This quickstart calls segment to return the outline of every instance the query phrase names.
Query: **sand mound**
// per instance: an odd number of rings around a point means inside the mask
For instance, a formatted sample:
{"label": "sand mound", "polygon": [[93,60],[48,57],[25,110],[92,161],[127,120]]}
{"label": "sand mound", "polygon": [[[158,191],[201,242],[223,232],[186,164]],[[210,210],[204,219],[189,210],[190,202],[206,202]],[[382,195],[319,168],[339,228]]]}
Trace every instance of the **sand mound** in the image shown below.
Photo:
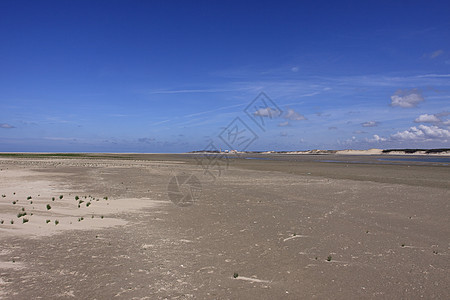
{"label": "sand mound", "polygon": [[382,154],[383,149],[379,149],[373,148],[374,149],[364,150],[340,150],[336,152],[336,154],[351,155],[378,155]]}

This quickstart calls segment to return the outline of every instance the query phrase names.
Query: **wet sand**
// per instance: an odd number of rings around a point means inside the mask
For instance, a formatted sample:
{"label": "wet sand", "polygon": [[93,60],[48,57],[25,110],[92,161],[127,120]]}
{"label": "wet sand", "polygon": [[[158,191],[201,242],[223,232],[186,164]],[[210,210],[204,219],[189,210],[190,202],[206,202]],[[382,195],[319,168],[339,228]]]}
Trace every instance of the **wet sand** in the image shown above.
{"label": "wet sand", "polygon": [[[363,298],[450,298],[449,280],[450,276],[450,168],[447,163],[403,161],[381,164],[378,156],[309,155],[295,156],[244,156],[240,158],[204,157],[198,155],[126,154],[65,157],[0,157],[0,212],[0,292],[0,298],[9,299],[39,298],[140,299],[269,299],[329,298],[336,299]],[[174,179],[195,177],[201,182],[201,190],[194,193],[185,184],[175,191],[169,184]],[[175,205],[171,200],[176,194],[192,196],[193,204],[188,206]],[[24,211],[27,215],[18,217]]]}

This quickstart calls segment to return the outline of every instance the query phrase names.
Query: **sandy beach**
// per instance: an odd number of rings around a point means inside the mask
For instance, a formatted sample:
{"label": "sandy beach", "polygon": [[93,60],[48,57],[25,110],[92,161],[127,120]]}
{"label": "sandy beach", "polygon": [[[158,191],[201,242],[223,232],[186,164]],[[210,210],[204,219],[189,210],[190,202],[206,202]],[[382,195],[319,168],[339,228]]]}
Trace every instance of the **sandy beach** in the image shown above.
{"label": "sandy beach", "polygon": [[389,299],[450,299],[450,275],[450,165],[444,161],[403,160],[381,161],[385,156],[331,155],[247,155],[232,157],[207,157],[200,155],[174,154],[94,154],[67,156],[24,155],[0,156],[0,299],[70,298],[87,299],[324,299],[376,298]]}

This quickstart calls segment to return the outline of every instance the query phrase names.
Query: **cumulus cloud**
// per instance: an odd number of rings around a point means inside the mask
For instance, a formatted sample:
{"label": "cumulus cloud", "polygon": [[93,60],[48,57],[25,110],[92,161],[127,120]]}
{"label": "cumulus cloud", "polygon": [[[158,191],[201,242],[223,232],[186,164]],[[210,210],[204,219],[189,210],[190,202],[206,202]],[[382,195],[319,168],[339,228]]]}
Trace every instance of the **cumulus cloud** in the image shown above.
{"label": "cumulus cloud", "polygon": [[387,141],[387,138],[380,137],[380,136],[375,134],[372,139],[368,139],[367,141],[372,142],[382,142]]}
{"label": "cumulus cloud", "polygon": [[407,130],[395,133],[390,137],[395,140],[440,140],[447,141],[450,137],[450,131],[433,125],[433,126],[420,125],[416,127],[411,127]]}
{"label": "cumulus cloud", "polygon": [[257,111],[253,113],[256,116],[263,117],[267,117],[271,118],[274,117],[278,117],[281,113],[279,110],[268,107],[264,107],[266,108],[261,108],[257,110]]}
{"label": "cumulus cloud", "polygon": [[374,127],[378,126],[379,123],[375,121],[368,121],[360,124],[364,127]]}
{"label": "cumulus cloud", "polygon": [[295,121],[306,120],[308,119],[304,116],[296,112],[292,109],[288,109],[285,115],[284,116],[285,120],[286,119]]}
{"label": "cumulus cloud", "polygon": [[423,114],[414,120],[415,123],[437,123],[442,121],[435,115]]}
{"label": "cumulus cloud", "polygon": [[444,111],[439,113],[433,114],[423,114],[418,117],[413,121],[416,123],[431,123],[435,125],[439,126],[443,125],[446,126],[450,125],[450,119],[445,118],[450,115],[450,112],[446,111]]}
{"label": "cumulus cloud", "polygon": [[400,89],[395,92],[395,94],[391,96],[391,106],[398,106],[404,108],[409,108],[416,107],[420,102],[424,101],[424,99],[420,90],[416,89],[406,90],[407,89],[403,90]]}
{"label": "cumulus cloud", "polygon": [[367,133],[367,132],[359,130],[352,132],[355,134],[363,134]]}
{"label": "cumulus cloud", "polygon": [[15,128],[15,127],[9,124],[5,123],[0,123],[0,128],[6,129],[10,129]]}
{"label": "cumulus cloud", "polygon": [[279,123],[278,126],[281,127],[289,126],[290,125],[289,121],[287,121],[285,122]]}

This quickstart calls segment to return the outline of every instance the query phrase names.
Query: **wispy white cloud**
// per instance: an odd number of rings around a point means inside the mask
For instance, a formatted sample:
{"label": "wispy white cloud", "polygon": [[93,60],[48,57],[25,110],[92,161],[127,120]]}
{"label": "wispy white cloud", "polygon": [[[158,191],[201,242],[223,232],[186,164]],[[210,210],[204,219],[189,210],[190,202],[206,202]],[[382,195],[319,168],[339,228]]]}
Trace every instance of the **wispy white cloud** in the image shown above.
{"label": "wispy white cloud", "polygon": [[44,137],[45,140],[60,141],[77,141],[77,139],[73,137]]}
{"label": "wispy white cloud", "polygon": [[53,117],[48,117],[45,119],[52,123],[63,123],[61,124],[75,123],[74,121],[63,119],[61,117],[57,116]]}
{"label": "wispy white cloud", "polygon": [[424,75],[418,75],[415,77],[420,78],[446,78],[450,77],[450,74],[426,74]]}
{"label": "wispy white cloud", "polygon": [[168,119],[161,121],[150,124],[154,126],[163,124],[174,120],[175,119]]}
{"label": "wispy white cloud", "polygon": [[438,49],[440,50],[437,50],[433,52],[428,56],[432,59],[433,59],[438,57],[443,54],[444,54],[444,51],[442,49]]}
{"label": "wispy white cloud", "polygon": [[436,114],[434,115],[440,118],[441,117],[443,117],[450,116],[450,112],[448,111],[444,111]]}
{"label": "wispy white cloud", "polygon": [[196,113],[190,114],[184,116],[182,117],[187,117],[187,118],[191,117],[196,116],[207,114],[215,112],[232,108],[241,107],[242,107],[246,104],[235,104],[237,105],[226,106],[220,107],[212,110],[204,111]]}
{"label": "wispy white cloud", "polygon": [[360,124],[364,127],[377,127],[379,124],[379,122],[373,121],[368,121]]}
{"label": "wispy white cloud", "polygon": [[10,129],[15,128],[15,127],[7,123],[0,123],[0,128],[6,129]]}
{"label": "wispy white cloud", "polygon": [[146,143],[149,144],[154,142],[156,140],[153,138],[138,138],[138,142],[142,143]]}
{"label": "wispy white cloud", "polygon": [[278,124],[279,127],[283,127],[290,126],[290,125],[289,121],[285,121],[287,122],[282,122]]}
{"label": "wispy white cloud", "polygon": [[307,120],[307,118],[301,114],[292,109],[288,109],[283,117],[286,119],[296,121]]}
{"label": "wispy white cloud", "polygon": [[255,116],[264,117],[274,118],[279,116],[281,113],[278,109],[274,109],[270,107],[264,107],[266,108],[261,108],[256,111],[253,113]]}
{"label": "wispy white cloud", "polygon": [[178,89],[176,90],[157,90],[151,91],[148,93],[153,94],[175,94],[194,93],[205,93],[234,92],[238,91],[243,89]]}
{"label": "wispy white cloud", "polygon": [[110,114],[107,116],[112,117],[129,117],[132,115],[120,114]]}
{"label": "wispy white cloud", "polygon": [[[247,104],[243,103],[245,104],[238,104],[227,106],[225,106],[210,110],[179,116],[173,118],[160,121],[150,124],[153,126],[161,125],[170,122],[176,122],[177,125],[185,125],[193,123],[195,121],[202,120],[205,118],[209,119],[211,122],[216,116],[218,116],[213,113],[218,112],[224,110],[238,107],[242,107]],[[198,117],[204,115],[208,115],[206,114],[211,114],[212,116],[210,117],[206,116],[202,118],[195,118],[193,117]],[[185,120],[188,119],[187,121]]]}

